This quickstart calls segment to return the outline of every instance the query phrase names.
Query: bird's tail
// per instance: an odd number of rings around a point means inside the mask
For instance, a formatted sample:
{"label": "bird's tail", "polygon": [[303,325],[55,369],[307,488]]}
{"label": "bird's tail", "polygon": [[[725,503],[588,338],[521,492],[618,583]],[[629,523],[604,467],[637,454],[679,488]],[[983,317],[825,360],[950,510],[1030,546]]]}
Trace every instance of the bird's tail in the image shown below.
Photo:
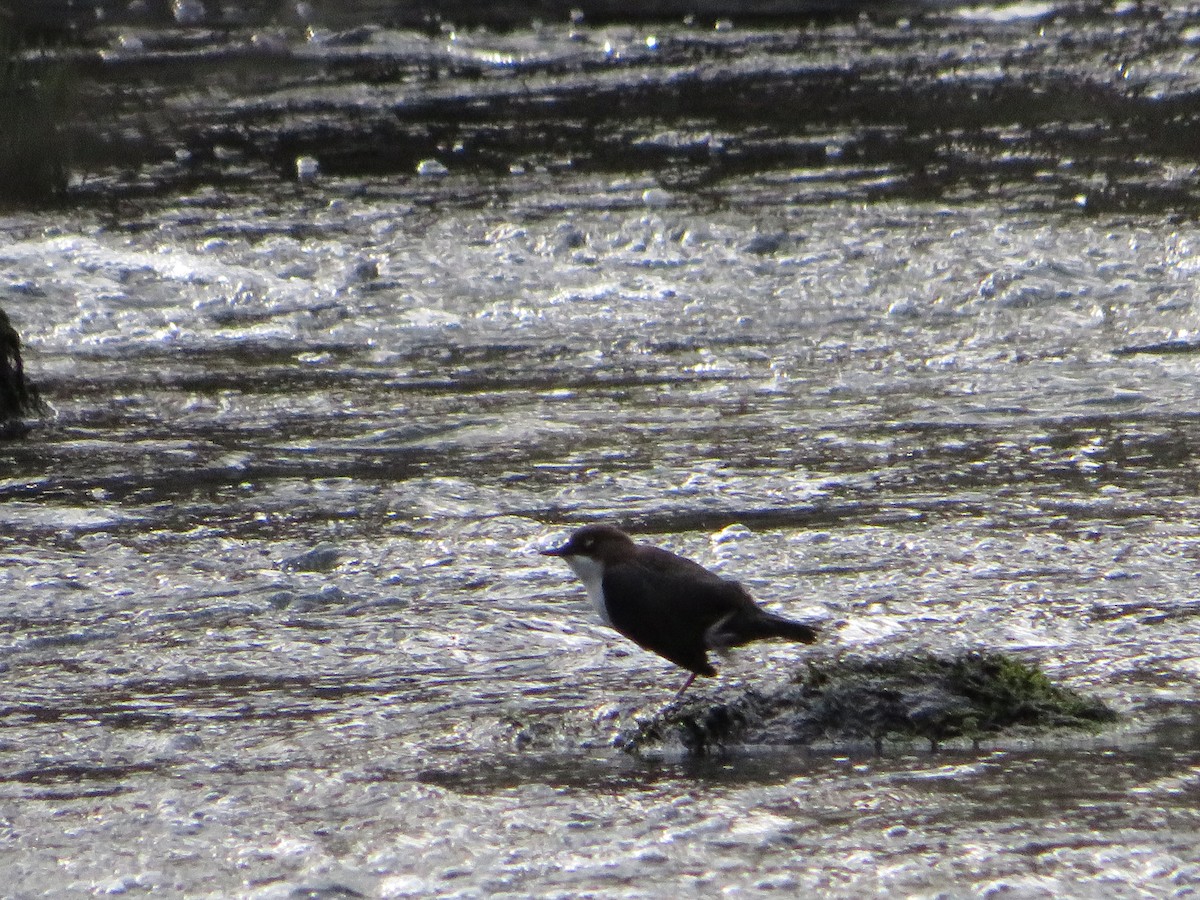
{"label": "bird's tail", "polygon": [[770,613],[764,613],[762,624],[764,628],[763,638],[777,638],[804,643],[814,643],[818,636],[818,629],[810,624],[799,622]]}
{"label": "bird's tail", "polygon": [[815,643],[819,631],[813,626],[760,610],[755,610],[758,614],[751,617],[726,617],[711,628],[706,635],[707,647],[719,650],[739,646],[755,641],[776,638],[804,643]]}

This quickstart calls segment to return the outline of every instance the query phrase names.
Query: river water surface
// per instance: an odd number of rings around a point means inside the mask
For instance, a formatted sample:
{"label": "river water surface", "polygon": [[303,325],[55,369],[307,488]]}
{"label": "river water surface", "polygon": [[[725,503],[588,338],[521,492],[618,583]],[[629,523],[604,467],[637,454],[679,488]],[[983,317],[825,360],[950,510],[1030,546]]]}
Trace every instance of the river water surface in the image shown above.
{"label": "river water surface", "polygon": [[[53,410],[26,438],[0,446],[0,864],[7,896],[372,897],[477,896],[1192,897],[1200,887],[1200,733],[1193,700],[1200,681],[1196,457],[1200,431],[1196,336],[1200,232],[1178,209],[1146,209],[1128,185],[1195,183],[1178,161],[1153,160],[1091,207],[1061,159],[970,187],[913,188],[934,170],[847,156],[826,130],[821,159],[721,171],[714,191],[642,170],[533,161],[431,177],[335,171],[297,184],[233,153],[221,185],[168,169],[192,164],[196,146],[150,169],[93,171],[77,190],[124,184],[137,200],[0,220],[0,300],[26,341],[26,366]],[[681,673],[602,628],[564,565],[536,554],[572,527],[610,520],[742,581],[771,608],[825,623],[815,648],[760,644],[737,653],[698,693],[716,698],[787,679],[809,659],[982,649],[1006,651],[1111,704],[1123,721],[1099,735],[1018,737],[931,753],[921,747],[746,748],[719,759],[633,758],[612,747],[617,733],[670,699]],[[796,36],[763,31],[733,45],[759,64],[752,45]],[[655,148],[718,141],[660,132]],[[1021,21],[1022,40],[1059,40]]]}

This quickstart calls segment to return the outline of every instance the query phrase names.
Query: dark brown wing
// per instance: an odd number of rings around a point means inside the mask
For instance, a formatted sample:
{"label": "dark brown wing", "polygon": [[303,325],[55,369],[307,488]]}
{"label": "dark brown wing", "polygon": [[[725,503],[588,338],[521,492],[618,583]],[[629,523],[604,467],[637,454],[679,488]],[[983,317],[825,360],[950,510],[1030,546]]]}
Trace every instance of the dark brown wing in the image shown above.
{"label": "dark brown wing", "polygon": [[698,577],[690,570],[682,577],[665,574],[650,566],[631,562],[607,566],[603,581],[608,613],[614,628],[629,639],[680,666],[701,675],[712,675],[716,672],[707,660],[706,633],[714,624],[730,615],[754,605],[742,587],[735,582],[724,580],[691,563],[707,577]]}
{"label": "dark brown wing", "polygon": [[637,562],[645,568],[663,574],[673,574],[686,577],[717,581],[725,581],[720,576],[691,560],[661,548],[642,544],[637,547],[636,556]]}

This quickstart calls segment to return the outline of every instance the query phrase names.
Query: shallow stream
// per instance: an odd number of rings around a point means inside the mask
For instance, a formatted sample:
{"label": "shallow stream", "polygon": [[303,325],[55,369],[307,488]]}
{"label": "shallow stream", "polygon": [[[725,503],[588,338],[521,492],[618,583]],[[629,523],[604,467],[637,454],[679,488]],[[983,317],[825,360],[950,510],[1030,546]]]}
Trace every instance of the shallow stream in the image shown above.
{"label": "shallow stream", "polygon": [[[178,156],[125,168],[108,164],[78,181],[79,207],[0,219],[0,302],[26,341],[26,366],[53,410],[26,438],[0,445],[0,860],[8,896],[369,897],[440,896],[1192,896],[1200,887],[1200,778],[1197,448],[1200,442],[1196,340],[1200,235],[1186,208],[1195,168],[1150,146],[1125,183],[1108,178],[1091,207],[1061,157],[1013,176],[1009,151],[990,149],[978,177],[836,149],[870,144],[861,134],[813,128],[823,156],[708,170],[616,169],[603,153],[570,165],[513,157],[508,171],[483,158],[438,177],[339,168],[300,183],[240,150],[203,155],[198,124]],[[717,697],[840,655],[1003,649],[1115,707],[1123,724],[1097,735],[1027,736],[932,754],[918,747],[748,748],[725,759],[630,758],[611,746],[620,729],[669,700],[681,673],[602,628],[564,565],[536,554],[578,523],[609,520],[740,580],[770,608],[825,623],[815,648],[756,644],[699,689]],[[1160,21],[1038,22],[1018,10],[995,18],[964,13],[943,27],[984,33],[988,55],[1073,34],[1075,52],[1101,27],[1177,62],[1176,79],[1154,55],[1154,76],[1189,100],[1198,27],[1185,8]],[[473,36],[496,54],[539,41],[544,90],[574,96],[589,79],[654,78],[654,61],[593,70],[566,54],[612,37]],[[906,21],[864,39],[865,23],[807,32],[854,53],[928,55],[938,36]],[[703,39],[756,70],[787,68],[800,31],[732,32]],[[456,99],[509,84],[510,60],[484,78],[420,88]],[[192,123],[229,107],[190,94]],[[1174,190],[1165,208],[1145,209],[1148,182]],[[690,146],[676,122],[652,146]],[[644,30],[613,31],[649,51]],[[690,130],[716,142],[711,118]]]}

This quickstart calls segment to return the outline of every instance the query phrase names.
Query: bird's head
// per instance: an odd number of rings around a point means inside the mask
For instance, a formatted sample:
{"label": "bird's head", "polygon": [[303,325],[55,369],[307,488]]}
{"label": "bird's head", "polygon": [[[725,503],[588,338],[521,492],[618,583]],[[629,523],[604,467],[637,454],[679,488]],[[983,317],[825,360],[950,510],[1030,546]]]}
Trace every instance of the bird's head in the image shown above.
{"label": "bird's head", "polygon": [[617,561],[627,556],[635,550],[636,545],[630,536],[614,526],[595,523],[576,530],[565,543],[557,547],[542,551],[542,555],[560,557],[570,562],[571,558],[585,557],[598,562]]}

